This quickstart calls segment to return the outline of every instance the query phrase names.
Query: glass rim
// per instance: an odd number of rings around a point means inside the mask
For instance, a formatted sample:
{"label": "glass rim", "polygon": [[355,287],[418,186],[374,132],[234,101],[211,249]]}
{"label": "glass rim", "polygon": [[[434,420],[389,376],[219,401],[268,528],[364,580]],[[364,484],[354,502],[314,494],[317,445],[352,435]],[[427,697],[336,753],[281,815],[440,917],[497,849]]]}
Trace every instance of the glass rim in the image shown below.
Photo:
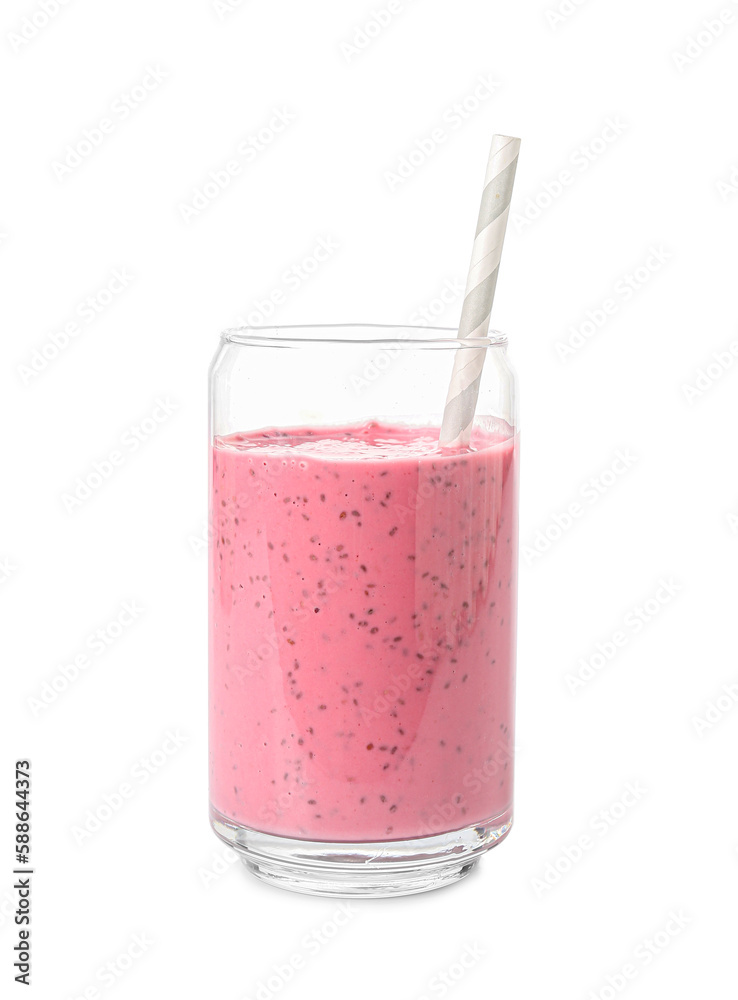
{"label": "glass rim", "polygon": [[[332,324],[307,324],[264,326],[241,326],[224,329],[221,334],[221,342],[264,347],[292,347],[311,344],[340,344],[349,346],[387,344],[408,349],[419,347],[460,348],[465,349],[507,346],[508,341],[506,335],[496,330],[489,331],[486,337],[458,339],[457,328],[424,326],[405,324],[337,323]],[[348,331],[346,336],[339,336],[337,331]]]}

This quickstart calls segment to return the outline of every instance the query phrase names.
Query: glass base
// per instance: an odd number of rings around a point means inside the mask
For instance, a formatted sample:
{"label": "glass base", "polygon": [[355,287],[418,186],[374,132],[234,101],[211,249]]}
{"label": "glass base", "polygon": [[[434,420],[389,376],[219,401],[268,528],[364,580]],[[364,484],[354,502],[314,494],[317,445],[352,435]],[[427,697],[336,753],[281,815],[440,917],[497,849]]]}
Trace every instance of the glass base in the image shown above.
{"label": "glass base", "polygon": [[463,829],[415,839],[359,843],[306,841],[262,833],[239,825],[221,814],[211,806],[210,815],[212,828],[220,838],[238,853],[247,869],[260,880],[285,889],[314,895],[349,898],[389,897],[424,892],[454,883],[470,873],[481,856],[504,839],[512,826],[512,810],[490,820]]}

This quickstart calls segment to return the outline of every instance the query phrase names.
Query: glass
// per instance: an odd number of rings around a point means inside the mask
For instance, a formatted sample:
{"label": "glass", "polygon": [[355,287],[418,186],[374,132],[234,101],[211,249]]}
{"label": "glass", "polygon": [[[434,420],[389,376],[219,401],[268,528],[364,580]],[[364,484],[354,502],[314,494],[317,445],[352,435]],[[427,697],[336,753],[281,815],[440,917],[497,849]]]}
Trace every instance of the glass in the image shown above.
{"label": "glass", "polygon": [[[453,330],[405,327],[342,326],[226,330],[210,370],[210,816],[215,833],[238,852],[249,870],[262,880],[301,892],[349,897],[399,895],[439,887],[463,877],[511,829],[517,574],[518,440],[515,376],[507,361],[507,338],[497,334],[472,342],[458,341]],[[440,448],[438,433],[456,351],[486,352],[470,447]]]}

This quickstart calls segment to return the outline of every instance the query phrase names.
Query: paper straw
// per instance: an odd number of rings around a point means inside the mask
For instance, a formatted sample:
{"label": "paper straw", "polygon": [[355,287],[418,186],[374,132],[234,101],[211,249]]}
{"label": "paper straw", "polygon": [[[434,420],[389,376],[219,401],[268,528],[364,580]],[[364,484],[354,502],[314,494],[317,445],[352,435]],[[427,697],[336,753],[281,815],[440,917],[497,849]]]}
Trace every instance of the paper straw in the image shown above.
{"label": "paper straw", "polygon": [[[490,151],[458,334],[459,339],[487,337],[518,158],[521,139],[494,134]],[[453,444],[468,445],[475,412],[486,347],[457,349],[440,432],[440,444],[445,446]]]}

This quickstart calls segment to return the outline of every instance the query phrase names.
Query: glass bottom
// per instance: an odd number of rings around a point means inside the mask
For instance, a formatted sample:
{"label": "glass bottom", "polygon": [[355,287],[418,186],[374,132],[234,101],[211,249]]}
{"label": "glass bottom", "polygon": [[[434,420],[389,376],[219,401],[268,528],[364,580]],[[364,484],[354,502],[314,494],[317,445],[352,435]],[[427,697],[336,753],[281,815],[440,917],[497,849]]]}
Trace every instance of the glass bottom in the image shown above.
{"label": "glass bottom", "polygon": [[211,806],[211,824],[217,836],[235,850],[248,870],[262,881],[287,890],[322,896],[353,898],[389,897],[424,892],[454,883],[469,874],[481,856],[504,839],[512,826],[512,810],[482,823],[462,829],[427,837],[403,840],[359,843],[306,841],[262,833],[236,824]]}

